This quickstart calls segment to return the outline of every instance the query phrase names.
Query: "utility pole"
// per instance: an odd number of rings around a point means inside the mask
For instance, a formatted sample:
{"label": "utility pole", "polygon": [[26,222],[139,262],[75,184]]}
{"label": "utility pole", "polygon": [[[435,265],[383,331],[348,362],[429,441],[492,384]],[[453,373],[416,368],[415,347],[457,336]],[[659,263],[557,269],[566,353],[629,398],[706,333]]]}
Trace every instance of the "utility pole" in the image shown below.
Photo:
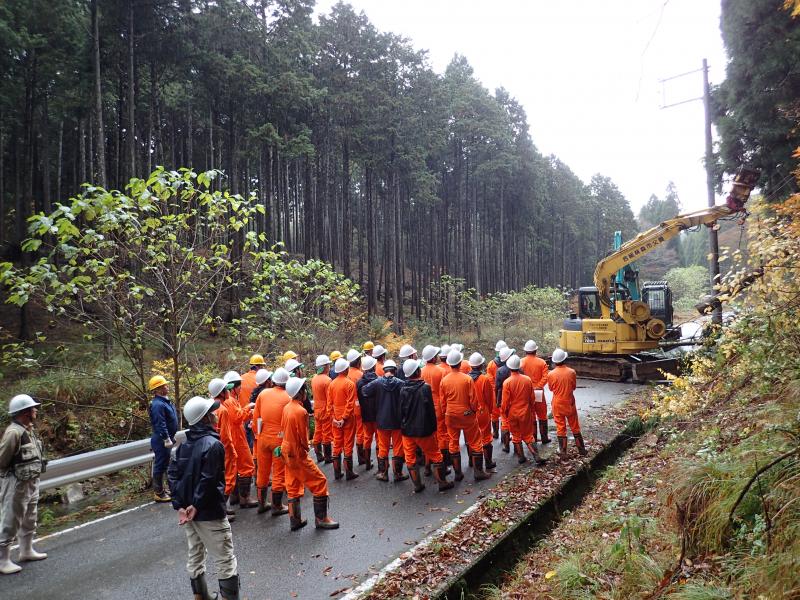
{"label": "utility pole", "polygon": [[[703,59],[702,63],[703,83],[703,95],[700,97],[688,99],[667,105],[661,105],[662,109],[672,107],[697,100],[703,99],[705,119],[705,162],[707,186],[707,202],[709,207],[713,207],[715,203],[713,164],[712,132],[710,98],[710,88],[708,74],[708,60]],[[710,260],[710,272],[711,292],[714,293],[714,286],[718,284],[720,280],[719,255],[719,247],[716,225],[708,228],[709,234]],[[712,323],[720,325],[722,321],[722,309],[718,306],[712,312]],[[661,80],[663,94],[663,84],[668,81],[699,72],[695,70]]]}

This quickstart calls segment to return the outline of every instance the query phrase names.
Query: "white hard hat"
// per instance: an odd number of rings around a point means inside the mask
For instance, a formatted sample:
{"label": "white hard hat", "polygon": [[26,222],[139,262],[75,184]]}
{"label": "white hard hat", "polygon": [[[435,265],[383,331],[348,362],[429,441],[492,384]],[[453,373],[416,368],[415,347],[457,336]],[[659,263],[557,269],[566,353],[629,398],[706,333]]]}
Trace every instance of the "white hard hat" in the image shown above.
{"label": "white hard hat", "polygon": [[406,377],[410,377],[420,368],[420,364],[418,360],[412,359],[408,359],[403,364],[403,371]]}
{"label": "white hard hat", "polygon": [[349,349],[346,355],[346,359],[348,363],[352,363],[360,357],[361,357],[361,353],[356,350],[351,348],[352,349]]}
{"label": "white hard hat", "polygon": [[298,394],[303,387],[306,381],[306,378],[301,378],[293,377],[287,382],[286,387],[286,391],[289,396],[293,398]]}
{"label": "white hard hat", "polygon": [[226,383],[234,383],[241,382],[241,376],[238,372],[234,371],[229,371],[224,375],[224,379]]}
{"label": "white hard hat", "polygon": [[498,352],[504,348],[508,347],[506,342],[503,340],[498,340],[494,348],[496,352]]}
{"label": "white hard hat", "polygon": [[499,352],[499,357],[502,362],[507,362],[510,357],[516,353],[516,350],[508,347],[504,347]]}
{"label": "white hard hat", "polygon": [[265,383],[272,375],[272,371],[265,369],[259,369],[256,373],[255,380],[257,385],[261,385]]}
{"label": "white hard hat", "polygon": [[379,358],[381,356],[386,354],[387,352],[385,348],[382,345],[378,344],[373,347],[373,348],[371,352],[371,356],[375,358]]}
{"label": "white hard hat", "polygon": [[451,350],[456,350],[460,352],[463,352],[463,344],[458,343],[455,343],[451,344]]}
{"label": "white hard hat", "polygon": [[389,359],[391,360],[386,360],[383,366],[384,370],[394,369],[395,371],[397,370],[397,366],[394,360]]}
{"label": "white hard hat", "polygon": [[294,359],[288,359],[285,364],[284,367],[287,371],[291,373],[296,369],[301,366],[301,364],[298,360]]}
{"label": "white hard hat", "polygon": [[430,345],[426,345],[422,351],[422,358],[425,362],[429,362],[438,355],[440,348],[435,346]]}
{"label": "white hard hat", "polygon": [[272,376],[272,380],[274,384],[281,386],[285,386],[287,382],[290,378],[290,373],[284,368],[280,367],[276,369]]}
{"label": "white hard hat", "polygon": [[398,355],[401,358],[405,358],[409,357],[417,352],[415,348],[408,344],[404,344],[400,349]]}
{"label": "white hard hat", "polygon": [[556,364],[560,364],[564,362],[568,356],[567,352],[560,348],[556,348],[556,349],[553,353],[552,358],[552,362]]}
{"label": "white hard hat", "polygon": [[323,367],[323,366],[331,364],[331,360],[328,356],[323,354],[324,355],[318,355],[315,361],[315,367]]}
{"label": "white hard hat", "polygon": [[225,380],[221,378],[214,378],[209,382],[208,386],[208,390],[211,397],[215,398],[219,396],[225,388],[227,384]]}
{"label": "white hard hat", "polygon": [[376,357],[368,356],[364,356],[361,362],[361,366],[364,371],[368,371],[373,368],[374,368],[377,363]]}
{"label": "white hard hat", "polygon": [[339,357],[334,364],[334,373],[338,374],[346,371],[349,367],[349,362],[345,359]]}
{"label": "white hard hat", "polygon": [[35,406],[40,406],[40,403],[35,401],[30,395],[24,394],[20,394],[15,396],[10,400],[8,412],[9,415],[14,415],[22,411]]}
{"label": "white hard hat", "polygon": [[538,350],[538,345],[535,341],[531,340],[529,340],[525,342],[524,349],[525,352],[534,352]]}
{"label": "white hard hat", "polygon": [[511,370],[516,371],[520,369],[521,363],[520,357],[516,355],[512,355],[507,361],[506,366]]}
{"label": "white hard hat", "polygon": [[457,350],[451,350],[447,357],[447,364],[452,367],[460,365],[460,364],[463,359],[463,355]]}
{"label": "white hard hat", "polygon": [[448,344],[443,344],[439,350],[439,356],[443,356],[446,357],[449,353],[452,347]]}
{"label": "white hard hat", "polygon": [[[183,407],[183,413],[184,417],[190,426],[199,422],[210,410],[214,410],[219,407],[219,403],[213,399],[196,396],[188,400]],[[223,381],[215,379],[214,381]]]}
{"label": "white hard hat", "polygon": [[485,359],[480,353],[476,352],[469,357],[468,363],[472,367],[477,367],[485,363]]}

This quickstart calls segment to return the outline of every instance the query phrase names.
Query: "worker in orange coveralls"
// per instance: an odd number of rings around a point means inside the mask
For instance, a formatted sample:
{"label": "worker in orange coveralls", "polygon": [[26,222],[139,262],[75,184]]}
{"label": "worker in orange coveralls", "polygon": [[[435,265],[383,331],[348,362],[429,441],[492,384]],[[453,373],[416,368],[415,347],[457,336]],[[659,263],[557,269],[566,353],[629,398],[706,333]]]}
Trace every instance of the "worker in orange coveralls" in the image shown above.
{"label": "worker in orange coveralls", "polygon": [[[262,355],[255,354],[250,357],[249,364],[249,370],[241,376],[241,384],[239,388],[239,394],[238,398],[241,406],[245,407],[252,402],[251,398],[253,390],[259,385],[256,382],[256,372],[260,369],[266,368],[266,364]],[[255,437],[253,433],[251,419],[247,419],[244,424],[247,442],[251,452],[255,455],[253,451],[253,446]]]}
{"label": "worker in orange coveralls", "polygon": [[225,485],[224,489],[225,507],[229,520],[235,519],[235,512],[232,507],[239,502],[237,487],[237,458],[236,449],[231,436],[228,412],[224,404],[227,393],[226,389],[227,385],[223,378],[213,378],[208,385],[209,396],[221,405],[216,411],[217,421],[217,427],[224,450]]}
{"label": "worker in orange coveralls", "polygon": [[[535,417],[538,423],[538,429],[541,443],[544,444],[550,443],[548,432],[548,413],[544,389],[547,382],[547,376],[549,372],[546,361],[537,356],[538,344],[532,340],[528,340],[524,346],[525,355],[521,360],[521,371],[531,379],[533,383],[534,393],[534,407]],[[536,439],[536,427],[534,427],[534,439]]]}
{"label": "worker in orange coveralls", "polygon": [[[469,374],[471,370],[468,360],[463,359],[460,366],[460,370],[462,373]],[[463,348],[464,348],[463,344],[457,343],[453,343],[455,344],[451,344],[451,350],[455,349],[463,355]]]}
{"label": "worker in orange coveralls", "polygon": [[466,444],[472,458],[472,463],[475,482],[489,478],[491,474],[483,470],[483,446],[481,442],[481,434],[477,421],[477,403],[472,379],[466,374],[459,372],[463,356],[458,350],[451,350],[447,358],[447,363],[452,371],[442,379],[441,388],[442,401],[445,411],[445,419],[449,437],[449,449],[455,474],[456,481],[460,481],[464,478],[461,466],[460,437],[463,430]]}
{"label": "worker in orange coveralls", "polygon": [[576,372],[563,364],[569,354],[560,348],[556,348],[552,356],[552,361],[555,366],[548,374],[547,385],[553,393],[552,410],[557,432],[560,453],[562,458],[566,456],[567,448],[567,433],[566,426],[568,422],[580,455],[584,457],[587,453],[581,431],[574,396],[574,391],[577,386]]}
{"label": "worker in orange coveralls", "polygon": [[286,385],[286,393],[292,400],[283,408],[280,434],[282,442],[275,452],[285,464],[285,470],[291,532],[306,526],[307,521],[302,519],[300,501],[306,487],[312,492],[316,529],[338,529],[339,524],[328,516],[328,486],[326,477],[309,456],[308,429],[308,413],[304,407],[306,391],[304,378],[290,378]]}
{"label": "worker in orange coveralls", "polygon": [[[438,364],[444,375],[448,375],[451,371],[450,367],[446,364],[447,357],[452,347],[448,344],[445,344],[440,347],[438,354],[439,361]],[[449,446],[449,440],[448,443]]]}
{"label": "worker in orange coveralls", "polygon": [[387,355],[387,351],[382,345],[378,344],[371,349],[370,354],[371,356],[376,359],[377,363],[375,369],[376,374],[380,377],[385,374],[384,369],[384,365]]}
{"label": "worker in orange coveralls", "polygon": [[376,437],[377,425],[377,409],[375,394],[365,395],[363,390],[365,385],[378,379],[375,369],[378,360],[368,355],[361,358],[362,376],[356,383],[357,391],[357,399],[360,410],[362,426],[361,448],[365,469],[370,471],[373,467],[372,458],[372,447]]}
{"label": "worker in orange coveralls", "polygon": [[356,384],[347,376],[350,365],[346,359],[338,358],[334,364],[335,378],[328,387],[328,401],[332,408],[333,444],[333,463],[335,479],[342,479],[342,453],[344,453],[344,459],[347,481],[357,478],[358,474],[353,471],[353,462],[352,455],[356,431],[356,421],[355,412],[357,399]]}
{"label": "worker in orange coveralls", "polygon": [[491,425],[491,416],[492,410],[496,403],[489,377],[482,372],[485,359],[480,353],[475,352],[470,357],[468,361],[471,368],[469,375],[474,384],[477,407],[477,419],[481,434],[485,465],[487,470],[496,468],[496,464],[493,460],[493,441]]}
{"label": "worker in orange coveralls", "polygon": [[315,429],[313,439],[317,462],[333,463],[332,452],[332,415],[326,392],[331,382],[330,373],[331,358],[323,354],[318,356],[315,361],[317,373],[311,380],[312,393],[314,400],[314,407]]}
{"label": "worker in orange coveralls", "polygon": [[[437,429],[438,447],[444,458],[444,464],[446,473],[452,463],[449,451],[449,437],[445,421],[444,411],[441,401],[441,381],[445,374],[439,362],[438,356],[441,348],[427,344],[422,351],[422,359],[425,364],[422,368],[421,373],[423,380],[430,386],[432,393],[437,422]],[[425,469],[425,475],[431,475],[432,458],[426,456]]]}
{"label": "worker in orange coveralls", "polygon": [[[362,417],[360,404],[357,396],[356,399],[354,412],[355,422],[355,440],[357,452],[358,466],[366,464],[363,442],[364,435]],[[357,350],[350,348],[346,355],[346,359],[349,364],[349,368],[347,377],[356,385],[363,375],[361,367],[361,360],[362,356]]]}
{"label": "worker in orange coveralls", "polygon": [[[499,361],[495,379],[495,389],[496,405],[500,406],[502,402],[502,384],[510,375],[510,370],[507,365],[507,361],[512,355],[516,354],[516,350],[508,347],[500,349],[498,359]],[[500,437],[503,452],[510,453],[510,430],[507,422],[504,418],[500,424]]]}
{"label": "worker in orange coveralls", "polygon": [[408,359],[403,364],[403,370],[406,382],[400,390],[400,414],[403,448],[408,469],[416,494],[422,491],[426,488],[422,481],[417,456],[418,449],[433,461],[433,472],[441,493],[454,487],[453,482],[446,480],[445,468],[442,455],[438,448],[438,440],[436,434],[436,416],[430,386],[421,379],[421,371],[419,363],[416,359]]}
{"label": "worker in orange coveralls", "polygon": [[[495,387],[497,370],[502,364],[499,358],[499,354],[500,350],[507,347],[506,341],[498,340],[495,346],[495,358],[487,365],[487,375],[490,379],[495,399],[497,395]],[[493,438],[498,439],[500,435],[500,425],[499,421],[500,417],[500,411],[499,404],[495,404],[491,414],[492,424]]]}
{"label": "worker in orange coveralls", "polygon": [[523,447],[523,443],[527,446],[537,464],[542,464],[546,462],[540,458],[534,445],[534,422],[535,418],[533,406],[533,384],[530,378],[520,372],[521,360],[518,356],[514,355],[507,360],[507,366],[510,371],[510,376],[502,383],[502,394],[501,415],[504,421],[508,423],[514,450],[520,464],[527,461]]}
{"label": "worker in orange coveralls", "polygon": [[[291,401],[284,388],[289,380],[289,373],[282,367],[275,370],[272,376],[273,387],[265,389],[258,396],[253,415],[257,435],[258,467],[256,478],[258,497],[258,513],[261,514],[270,510],[273,517],[288,513],[288,507],[282,503],[283,494],[286,490],[285,475],[285,465],[282,459],[274,457],[274,450],[281,445],[280,433],[281,421],[284,407]],[[272,487],[271,503],[267,506],[267,487],[271,480]]]}
{"label": "worker in orange coveralls", "polygon": [[224,403],[226,407],[231,438],[236,448],[237,485],[239,498],[239,507],[244,508],[253,508],[258,506],[258,502],[250,499],[250,491],[252,486],[255,469],[252,453],[248,444],[244,426],[245,422],[251,419],[253,407],[252,403],[242,407],[239,401],[239,390],[241,382],[241,376],[235,371],[229,371],[225,375],[226,388],[229,392]]}

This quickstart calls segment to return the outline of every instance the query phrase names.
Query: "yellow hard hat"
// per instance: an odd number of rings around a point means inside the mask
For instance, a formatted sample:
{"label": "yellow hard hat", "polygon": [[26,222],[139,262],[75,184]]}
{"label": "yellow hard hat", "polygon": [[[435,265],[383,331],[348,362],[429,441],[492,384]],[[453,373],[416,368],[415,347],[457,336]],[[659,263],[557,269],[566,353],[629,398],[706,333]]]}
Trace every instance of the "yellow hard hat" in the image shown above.
{"label": "yellow hard hat", "polygon": [[255,354],[250,357],[249,364],[252,365],[266,365],[264,357],[260,354]]}
{"label": "yellow hard hat", "polygon": [[338,359],[343,357],[342,353],[338,351],[333,351],[330,355],[329,357],[332,362],[334,362]]}
{"label": "yellow hard hat", "polygon": [[375,344],[371,341],[366,341],[362,346],[362,351],[369,351],[373,350]]}
{"label": "yellow hard hat", "polygon": [[290,350],[284,353],[282,357],[282,361],[285,362],[291,359],[296,359],[298,355],[294,352]]}
{"label": "yellow hard hat", "polygon": [[167,385],[167,381],[164,376],[157,375],[150,378],[148,385],[148,389],[151,391],[156,389],[162,386]]}

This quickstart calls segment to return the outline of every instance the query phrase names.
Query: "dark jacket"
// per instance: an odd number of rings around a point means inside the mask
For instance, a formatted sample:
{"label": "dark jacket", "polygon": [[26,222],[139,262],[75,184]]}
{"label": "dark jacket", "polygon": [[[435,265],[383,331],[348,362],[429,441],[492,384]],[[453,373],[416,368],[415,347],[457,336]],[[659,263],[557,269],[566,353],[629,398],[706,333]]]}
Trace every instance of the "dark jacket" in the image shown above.
{"label": "dark jacket", "polygon": [[411,437],[426,437],[432,435],[437,429],[436,415],[433,400],[431,387],[421,379],[406,381],[400,391],[401,430],[403,435]]}
{"label": "dark jacket", "polygon": [[178,420],[176,411],[174,405],[169,399],[159,396],[155,396],[151,402],[149,408],[149,414],[152,428],[152,432],[151,440],[159,441],[159,438],[162,442],[168,438],[174,440],[178,427]]}
{"label": "dark jacket", "polygon": [[373,371],[365,371],[360,379],[356,382],[358,400],[360,405],[362,422],[366,422],[370,423],[376,421],[377,411],[377,398],[374,391],[368,394],[364,394],[364,390],[368,383],[378,380],[378,375]]}
{"label": "dark jacket", "polygon": [[388,376],[384,375],[366,384],[363,389],[364,394],[375,398],[377,428],[383,430],[395,430],[401,428],[400,400],[400,390],[406,383],[394,376]]}
{"label": "dark jacket", "polygon": [[197,509],[196,521],[220,520],[225,516],[224,481],[224,449],[217,432],[207,422],[193,425],[187,432],[187,440],[178,447],[175,458],[171,463],[168,470],[168,478],[171,492],[173,508],[178,509],[193,506]]}
{"label": "dark jacket", "polygon": [[499,407],[502,401],[502,389],[503,383],[509,376],[510,378],[511,371],[506,365],[505,363],[498,363],[502,365],[498,369],[496,375],[495,389],[496,401],[496,405]]}

